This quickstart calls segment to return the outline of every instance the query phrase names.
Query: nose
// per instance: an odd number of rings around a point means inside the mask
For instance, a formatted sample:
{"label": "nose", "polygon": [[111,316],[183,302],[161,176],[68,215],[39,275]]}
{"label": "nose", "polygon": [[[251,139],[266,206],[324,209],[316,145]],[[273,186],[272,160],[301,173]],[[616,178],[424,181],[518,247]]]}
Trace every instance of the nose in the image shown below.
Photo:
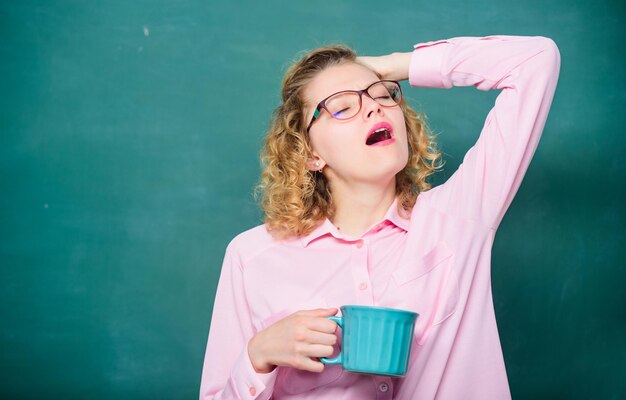
{"label": "nose", "polygon": [[374,115],[378,113],[382,113],[382,106],[378,102],[371,98],[368,94],[364,93],[361,98],[362,102],[362,106],[363,114],[364,119],[369,119]]}

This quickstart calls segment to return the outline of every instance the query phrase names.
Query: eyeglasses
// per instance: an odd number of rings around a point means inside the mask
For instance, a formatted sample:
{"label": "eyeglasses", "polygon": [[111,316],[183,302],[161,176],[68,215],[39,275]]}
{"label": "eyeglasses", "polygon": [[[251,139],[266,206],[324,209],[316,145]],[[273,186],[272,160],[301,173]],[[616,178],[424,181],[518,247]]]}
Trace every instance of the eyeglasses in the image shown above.
{"label": "eyeglasses", "polygon": [[341,91],[326,98],[318,104],[310,122],[307,128],[307,133],[310,129],[312,124],[316,120],[323,109],[327,111],[331,117],[341,120],[349,119],[358,114],[362,106],[362,95],[365,93],[383,107],[393,107],[400,104],[402,97],[401,89],[398,82],[390,80],[382,80],[373,83],[363,90],[351,90]]}

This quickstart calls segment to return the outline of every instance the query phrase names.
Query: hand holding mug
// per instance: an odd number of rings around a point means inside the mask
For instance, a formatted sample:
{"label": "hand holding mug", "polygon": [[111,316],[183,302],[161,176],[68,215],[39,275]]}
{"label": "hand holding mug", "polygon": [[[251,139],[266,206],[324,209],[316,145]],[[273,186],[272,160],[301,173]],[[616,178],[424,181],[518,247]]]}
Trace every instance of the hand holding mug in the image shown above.
{"label": "hand holding mug", "polygon": [[326,318],[336,314],[338,310],[335,308],[298,311],[259,332],[249,341],[248,353],[253,366],[258,373],[269,373],[277,366],[286,366],[313,372],[322,372],[325,366],[314,358],[329,357],[333,352],[333,346],[337,340],[335,333],[337,326],[335,322]]}

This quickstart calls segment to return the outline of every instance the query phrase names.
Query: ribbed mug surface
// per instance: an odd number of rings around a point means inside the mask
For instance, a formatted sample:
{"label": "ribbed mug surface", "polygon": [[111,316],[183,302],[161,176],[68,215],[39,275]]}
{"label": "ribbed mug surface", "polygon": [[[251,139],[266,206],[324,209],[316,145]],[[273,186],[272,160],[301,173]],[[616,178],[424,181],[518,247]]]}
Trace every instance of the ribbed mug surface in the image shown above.
{"label": "ribbed mug surface", "polygon": [[342,364],[344,369],[356,372],[371,374],[397,376],[405,376],[408,367],[414,327],[418,314],[413,312],[388,308],[363,306],[342,306]]}

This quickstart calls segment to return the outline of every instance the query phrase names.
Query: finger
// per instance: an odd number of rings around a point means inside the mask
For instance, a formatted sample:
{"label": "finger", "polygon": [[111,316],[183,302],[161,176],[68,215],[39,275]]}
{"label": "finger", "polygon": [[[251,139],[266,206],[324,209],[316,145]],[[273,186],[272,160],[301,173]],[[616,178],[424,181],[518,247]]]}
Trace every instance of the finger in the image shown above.
{"label": "finger", "polygon": [[325,333],[314,331],[310,331],[307,339],[308,343],[313,344],[318,344],[332,346],[337,343],[337,335],[330,333]]}
{"label": "finger", "polygon": [[356,58],[356,62],[364,65],[373,69],[373,64],[375,60],[375,57],[371,56],[359,56]]}
{"label": "finger", "polygon": [[330,357],[333,353],[334,350],[332,346],[326,345],[316,344],[312,344],[307,347],[305,353],[310,357]]}
{"label": "finger", "polygon": [[298,312],[297,314],[304,316],[321,317],[331,316],[336,314],[339,310],[336,308],[317,308],[319,309],[303,310]]}
{"label": "finger", "polygon": [[325,318],[321,318],[310,318],[307,322],[307,327],[311,330],[320,332],[325,333],[332,333],[336,332],[338,326],[336,322]]}
{"label": "finger", "polygon": [[324,364],[318,361],[313,360],[309,358],[305,359],[302,364],[303,368],[300,369],[306,370],[312,372],[320,373],[323,372],[324,368]]}

